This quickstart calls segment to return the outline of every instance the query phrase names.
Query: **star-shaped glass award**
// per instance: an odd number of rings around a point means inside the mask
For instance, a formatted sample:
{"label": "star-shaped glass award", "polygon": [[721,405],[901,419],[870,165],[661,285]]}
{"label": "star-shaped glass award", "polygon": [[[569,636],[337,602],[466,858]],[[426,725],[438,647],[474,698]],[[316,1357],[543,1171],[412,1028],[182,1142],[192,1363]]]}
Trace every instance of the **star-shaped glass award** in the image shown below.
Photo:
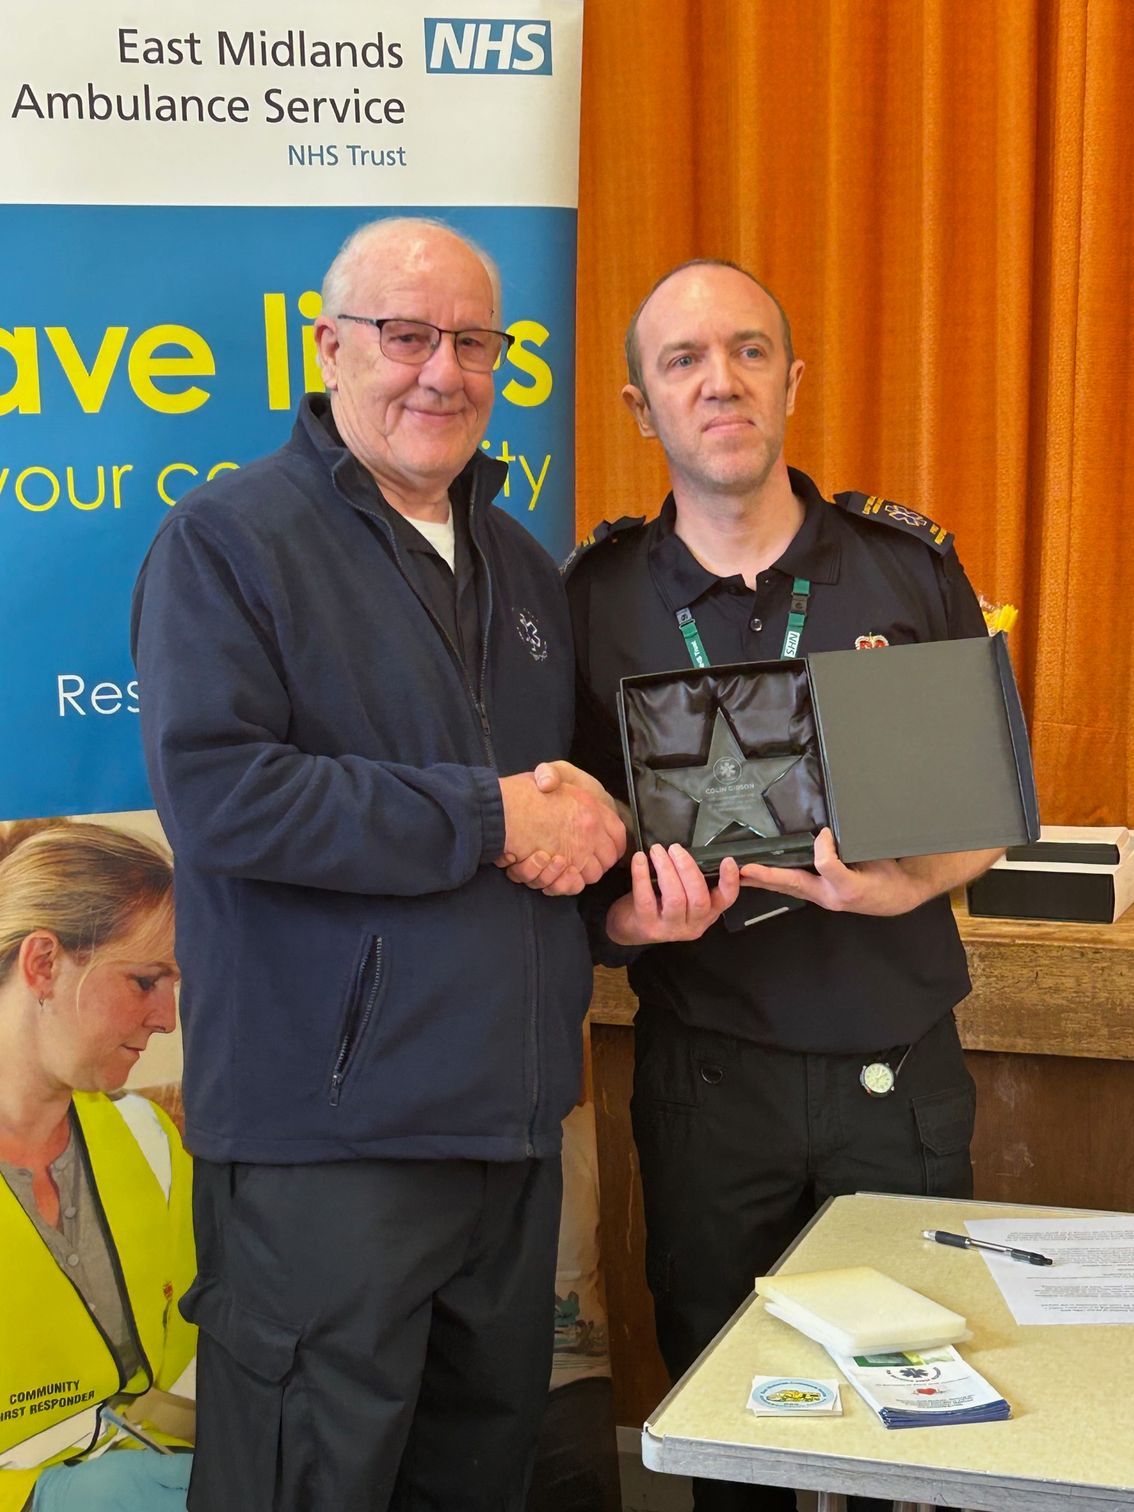
{"label": "star-shaped glass award", "polygon": [[762,838],[778,836],[781,831],[764,798],[769,788],[801,759],[800,753],[756,758],[746,756],[735,735],[723,708],[718,707],[714,722],[707,765],[654,772],[658,778],[693,798],[699,806],[691,844],[694,849],[708,845],[732,826],[739,826]]}

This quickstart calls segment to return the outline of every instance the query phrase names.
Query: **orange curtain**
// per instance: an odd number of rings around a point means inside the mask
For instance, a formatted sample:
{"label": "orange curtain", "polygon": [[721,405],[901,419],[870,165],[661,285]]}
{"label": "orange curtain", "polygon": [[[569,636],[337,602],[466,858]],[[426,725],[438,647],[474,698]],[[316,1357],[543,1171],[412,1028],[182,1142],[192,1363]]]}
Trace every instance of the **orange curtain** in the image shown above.
{"label": "orange curtain", "polygon": [[914,505],[951,529],[975,588],[1022,611],[1011,646],[1030,721],[1044,819],[1050,823],[1123,823],[1134,818],[1134,525],[1125,490],[1134,484],[1134,7],[1126,0],[586,0],[582,122],[577,415],[578,522],[581,534],[605,517],[655,512],[666,489],[662,457],[639,438],[621,404],[623,332],[637,301],[666,267],[696,254],[736,258],[771,285],[787,307],[806,372],[786,449],[826,492],[855,487]]}

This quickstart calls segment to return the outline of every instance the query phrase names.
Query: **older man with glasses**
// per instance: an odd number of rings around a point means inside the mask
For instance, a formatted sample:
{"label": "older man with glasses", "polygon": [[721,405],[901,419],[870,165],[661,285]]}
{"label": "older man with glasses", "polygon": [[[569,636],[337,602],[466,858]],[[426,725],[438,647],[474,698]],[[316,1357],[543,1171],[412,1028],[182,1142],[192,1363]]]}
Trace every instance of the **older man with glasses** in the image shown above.
{"label": "older man with glasses", "polygon": [[[178,953],[183,973],[187,1142],[194,1154],[198,1276],[183,1309],[200,1327],[198,1452],[188,1501],[193,1512],[380,1512],[380,1508],[519,1510],[549,1374],[560,1192],[560,1127],[580,1084],[580,1026],[590,993],[590,960],[571,892],[600,877],[625,849],[625,832],[601,790],[578,772],[543,792],[532,773],[566,751],[572,732],[572,650],[566,603],[554,564],[521,526],[491,504],[506,469],[479,450],[493,403],[493,369],[507,346],[495,267],[474,247],[438,223],[396,218],[361,228],[327,271],[315,335],[328,394],[304,397],[291,440],[277,453],[198,489],[163,523],[140,574],[134,602],[134,648],[144,690],[142,729],[157,807],[176,852]],[[556,866],[554,898],[508,878],[524,864]]]}

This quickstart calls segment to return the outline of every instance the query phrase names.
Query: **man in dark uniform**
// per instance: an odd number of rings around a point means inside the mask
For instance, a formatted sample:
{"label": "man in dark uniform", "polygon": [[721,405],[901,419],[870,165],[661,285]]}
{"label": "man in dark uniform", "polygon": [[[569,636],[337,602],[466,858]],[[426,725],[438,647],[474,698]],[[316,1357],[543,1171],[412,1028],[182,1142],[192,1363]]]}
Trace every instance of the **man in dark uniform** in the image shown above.
{"label": "man in dark uniform", "polygon": [[[640,1157],[647,1226],[647,1267],[661,1350],[674,1378],[689,1365],[826,1196],[863,1189],[970,1196],[974,1096],[951,1010],[970,989],[966,963],[946,893],[989,866],[996,853],[967,853],[842,865],[828,829],[815,840],[814,871],[744,866],[740,899],[718,923],[727,878],[712,899],[684,856],[651,856],[666,871],[671,897],[659,907],[642,881],[646,858],[635,857],[637,905],[623,897],[597,919],[609,948],[659,940],[666,906],[672,931],[674,876],[686,886],[691,938],[634,951],[628,971],[638,999],[633,1127]],[[826,503],[808,476],[786,466],[782,443],[802,375],[786,316],[773,296],[735,264],[696,261],[667,274],[640,305],[627,337],[629,380],[622,394],[643,436],[662,442],[673,488],[656,519],[601,528],[570,563],[569,582],[579,681],[575,759],[616,793],[626,794],[614,699],[620,677],[687,666],[690,621],[711,663],[767,660],[794,653],[788,631],[802,628],[797,654],[985,635],[978,603],[944,531],[911,510],[856,493]],[[700,1482],[697,1509],[794,1508],[790,1490]]]}

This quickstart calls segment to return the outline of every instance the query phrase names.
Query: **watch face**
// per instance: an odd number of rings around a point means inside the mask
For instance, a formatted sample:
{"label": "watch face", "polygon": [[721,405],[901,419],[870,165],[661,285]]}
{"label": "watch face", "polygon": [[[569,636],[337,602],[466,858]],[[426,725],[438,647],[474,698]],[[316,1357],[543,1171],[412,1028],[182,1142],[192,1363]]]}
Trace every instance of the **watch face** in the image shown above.
{"label": "watch face", "polygon": [[884,1096],[892,1092],[895,1084],[895,1076],[890,1066],[882,1062],[873,1062],[864,1066],[860,1074],[860,1083],[871,1096]]}

